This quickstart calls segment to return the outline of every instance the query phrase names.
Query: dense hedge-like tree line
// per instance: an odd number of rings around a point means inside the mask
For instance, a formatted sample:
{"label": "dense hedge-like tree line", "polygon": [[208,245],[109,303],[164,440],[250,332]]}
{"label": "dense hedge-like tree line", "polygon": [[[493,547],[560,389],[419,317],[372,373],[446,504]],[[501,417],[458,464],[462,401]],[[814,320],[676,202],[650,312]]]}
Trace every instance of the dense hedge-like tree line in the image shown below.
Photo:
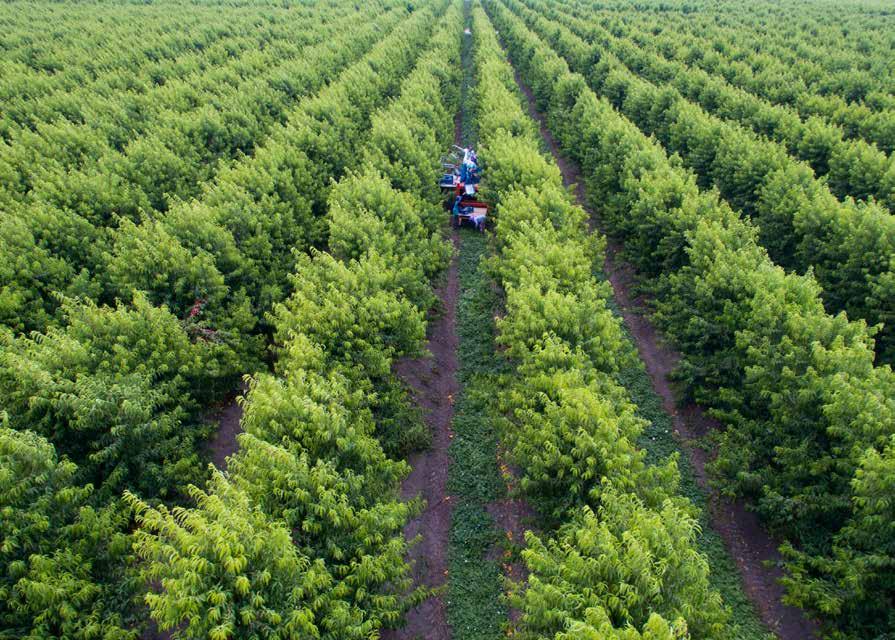
{"label": "dense hedge-like tree line", "polygon": [[[428,282],[448,262],[449,247],[440,237],[440,195],[430,187],[437,181],[440,153],[450,142],[452,116],[458,104],[460,5],[453,2],[414,71],[403,82],[400,96],[372,118],[375,133],[363,149],[364,163],[331,188],[326,219],[333,239],[332,253],[314,252],[302,259],[294,275],[294,293],[275,310],[274,322],[280,347],[276,374],[256,375],[248,395],[240,448],[225,474],[216,473],[206,490],[192,489],[197,506],[183,511],[151,508],[132,497],[143,528],[137,533],[137,551],[146,563],[145,576],[161,582],[162,592],[147,597],[153,615],[164,628],[183,628],[180,637],[367,638],[399,622],[403,611],[427,593],[410,587],[403,527],[418,505],[398,501],[398,483],[409,467],[390,458],[386,450],[408,435],[390,420],[396,399],[379,391],[393,385],[391,363],[397,357],[419,353],[425,337],[424,312],[433,299]],[[426,159],[416,164],[386,159],[392,149],[412,141]],[[381,238],[361,247],[350,239],[365,235],[372,215]],[[408,182],[419,186],[404,190],[399,185]]]}
{"label": "dense hedge-like tree line", "polygon": [[[116,178],[106,189],[121,181],[118,191],[129,185],[132,212],[142,205],[164,210],[172,198],[198,195],[202,182],[213,176],[218,162],[242,153],[250,153],[275,123],[282,122],[296,97],[311,91],[352,59],[352,52],[366,48],[376,40],[365,28],[371,13],[343,7],[329,8],[293,22],[273,14],[267,29],[257,27],[265,14],[256,11],[230,27],[235,33],[217,46],[193,45],[200,51],[180,56],[156,70],[149,61],[63,93],[64,98],[78,104],[79,112],[40,111],[53,102],[45,97],[29,105],[35,112],[7,113],[6,118],[17,117],[0,148],[3,165],[3,198],[28,201],[36,199],[66,205],[78,204],[81,215],[90,214],[91,198],[75,199],[98,174],[109,173]],[[347,30],[357,30],[357,50],[348,42],[334,48],[332,38]],[[379,12],[396,14],[394,6],[384,3]],[[84,73],[84,66],[74,66],[70,73]],[[130,15],[132,32],[138,28]]]}
{"label": "dense hedge-like tree line", "polygon": [[887,154],[895,150],[895,109],[890,8],[883,3],[868,9],[845,3],[814,4],[808,12],[802,3],[752,3],[745,9],[735,3],[694,3],[687,12],[671,6],[668,11],[654,11],[659,3],[646,2],[636,5],[610,2],[608,6],[588,6],[583,17],[598,22],[618,36],[631,34],[640,45],[655,44],[668,56],[722,77],[730,83],[774,103],[791,107],[804,117],[815,116],[842,127],[848,138],[862,138],[877,145]]}
{"label": "dense hedge-like tree line", "polygon": [[[223,168],[206,188],[201,200],[179,203],[163,215],[119,227],[113,234],[111,251],[107,252],[108,270],[112,283],[125,290],[146,290],[155,304],[164,303],[183,318],[201,302],[201,317],[214,329],[228,329],[228,322],[256,323],[260,318],[261,329],[268,330],[263,316],[289,293],[288,275],[295,269],[295,254],[322,243],[327,235],[323,217],[330,180],[359,162],[353,147],[364,138],[371,113],[396,89],[401,77],[415,58],[416,46],[426,33],[416,21],[401,25],[373,48],[371,53],[342,73],[336,82],[292,110],[285,125],[276,129],[254,155]],[[167,236],[168,242],[146,242],[145,237]],[[403,40],[409,47],[394,46]],[[343,35],[349,41],[354,34]]]}
{"label": "dense hedge-like tree line", "polygon": [[[423,15],[399,28],[324,90],[292,111],[290,122],[251,157],[225,170],[202,200],[182,203],[160,218],[148,218],[140,224],[125,223],[112,233],[113,246],[106,254],[106,271],[97,273],[114,283],[119,301],[116,307],[96,307],[93,302],[73,299],[61,308],[71,316],[41,336],[4,337],[7,397],[22,397],[21,404],[8,404],[10,424],[17,428],[36,428],[67,452],[71,445],[84,454],[72,459],[81,465],[115,434],[120,417],[114,411],[129,397],[109,398],[110,408],[88,419],[96,438],[86,440],[69,432],[77,416],[48,411],[48,405],[32,407],[36,389],[43,385],[49,394],[51,377],[83,385],[86,374],[137,381],[140,371],[157,396],[132,392],[146,403],[149,417],[170,405],[178,409],[172,417],[196,419],[195,410],[229,387],[227,381],[257,368],[265,341],[257,329],[259,317],[285,298],[289,289],[288,277],[295,264],[294,250],[302,252],[325,238],[326,224],[322,217],[328,182],[362,159],[349,157],[352,146],[362,140],[371,114],[399,85],[427,35],[427,20]],[[99,385],[68,388],[62,405],[70,412],[71,394],[85,399],[104,390]],[[142,450],[149,455],[153,430],[143,430]],[[336,158],[340,148],[344,161],[323,163],[321,156]],[[190,345],[191,351],[179,361],[174,354],[185,353],[178,343]],[[170,361],[152,367],[154,354]],[[133,454],[117,445],[118,459]],[[180,386],[168,386],[167,379],[182,380]],[[123,486],[140,487],[129,484],[139,476],[132,474]],[[61,292],[47,291],[48,300]],[[137,413],[130,417],[142,425]]]}
{"label": "dense hedge-like tree line", "polygon": [[[459,17],[455,6],[433,40],[433,24],[444,3],[404,10],[404,22],[322,92],[290,113],[290,122],[251,157],[229,167],[201,201],[182,202],[162,216],[119,226],[108,274],[120,283],[123,301],[110,308],[84,298],[61,298],[57,317],[43,333],[24,337],[6,329],[0,338],[0,385],[4,394],[0,484],[4,544],[0,552],[0,624],[17,637],[130,638],[139,633],[142,595],[166,570],[152,563],[151,532],[166,528],[166,515],[185,511],[158,506],[158,498],[181,500],[184,486],[207,478],[199,452],[209,429],[200,420],[201,410],[225,381],[254,364],[263,345],[254,316],[285,300],[292,286],[287,272],[299,262],[316,285],[326,282],[324,260],[292,257],[325,239],[331,225],[325,216],[330,181],[366,160],[351,153],[366,140],[378,160],[396,143],[407,144],[406,130],[440,129],[426,119],[444,119],[433,94],[451,96],[431,58],[457,49]],[[254,439],[233,467],[243,473],[241,484],[214,471],[208,491],[189,490],[211,512],[195,515],[223,537],[216,539],[196,530],[195,543],[226,564],[220,577],[242,595],[245,582],[231,573],[245,555],[269,559],[270,567],[245,578],[274,595],[267,605],[255,595],[242,602],[251,608],[232,611],[243,632],[295,638],[315,624],[358,629],[364,636],[395,617],[414,596],[405,597],[402,526],[414,507],[385,496],[406,470],[394,457],[419,441],[420,430],[399,386],[388,377],[377,378],[352,361],[334,369],[317,344],[290,338],[281,376],[257,377],[251,389],[252,400],[245,428]],[[356,212],[371,188],[397,211],[391,217],[409,230],[396,246],[408,248],[415,237],[427,251],[396,261],[384,252],[347,268],[354,278],[375,273],[379,287],[394,262],[404,266],[391,281],[431,301],[423,281],[442,265],[448,251],[432,252],[430,207],[391,189],[387,178],[365,172],[333,190],[333,209]],[[423,335],[421,303],[403,303],[400,294],[367,296],[369,283],[348,306],[398,304],[407,333],[393,348],[371,338],[377,363],[417,344]],[[423,46],[433,49],[412,77],[426,107],[402,114],[405,128],[386,127],[386,115],[370,118],[402,84]],[[159,621],[198,616],[182,592],[169,598],[154,592],[148,599]],[[193,637],[208,637],[222,611],[216,586],[204,601],[213,609],[188,629]],[[291,582],[306,579],[308,601],[322,617],[316,622],[297,606],[285,622],[281,612],[305,599]],[[280,498],[292,504],[274,503],[262,514],[246,500],[261,500],[277,482],[283,483]],[[294,317],[330,310],[327,299],[309,300]],[[303,522],[311,541],[293,547],[289,533]],[[279,425],[316,421],[318,432],[285,431]],[[437,170],[430,162],[413,170],[429,172],[418,183],[433,184]],[[344,216],[337,238],[348,239],[355,215]],[[308,449],[271,450],[288,436]],[[422,138],[433,158],[447,143]],[[211,282],[213,294],[202,298],[190,286]],[[227,288],[237,281],[257,283],[250,293]],[[131,533],[134,514],[147,523],[143,532]],[[279,461],[283,467],[262,468],[249,460]],[[295,376],[286,375],[287,362],[301,363]],[[362,322],[374,322],[379,307],[372,306]],[[197,569],[198,555],[178,567]],[[412,170],[403,166],[394,172],[406,180]],[[232,513],[213,509],[233,503]]]}
{"label": "dense hedge-like tree line", "polygon": [[[807,12],[803,3],[794,1],[750,3],[747,7],[730,0],[708,4],[700,2],[636,2],[638,12],[624,11],[634,7],[634,2],[610,0],[593,6],[601,11],[600,21],[622,32],[628,25],[649,23],[661,16],[669,30],[658,30],[655,36],[665,41],[676,32],[679,45],[685,48],[702,45],[704,55],[709,59],[718,54],[735,62],[745,77],[751,72],[785,96],[788,82],[790,91],[808,88],[820,95],[837,95],[851,102],[863,100],[872,106],[891,104],[885,97],[895,89],[895,82],[889,74],[892,62],[887,50],[892,42],[891,26],[892,10],[885,2],[877,0],[858,5],[847,3],[817,3]],[[786,70],[780,68],[779,63],[786,65]]]}
{"label": "dense hedge-like tree line", "polygon": [[[785,96],[787,91],[802,91],[806,88],[822,96],[838,96],[850,102],[863,101],[875,110],[892,103],[890,95],[895,85],[890,73],[892,61],[887,51],[892,42],[891,26],[892,8],[883,2],[869,2],[861,7],[849,4],[823,3],[806,12],[803,3],[795,2],[754,4],[746,11],[734,1],[705,6],[694,14],[672,13],[670,21],[680,34],[691,36],[687,46],[697,45],[696,37],[704,37],[709,57],[713,51],[738,62],[744,74],[760,75],[763,83]],[[772,20],[774,29],[764,28]]]}
{"label": "dense hedge-like tree line", "polygon": [[573,203],[551,158],[541,152],[538,130],[523,110],[510,66],[505,59],[486,15],[476,6],[472,29],[475,40],[476,116],[482,143],[480,157],[485,165],[485,192],[497,203],[495,236],[498,252],[491,268],[506,294],[506,312],[498,321],[498,336],[514,366],[513,382],[500,396],[502,414],[499,435],[521,473],[520,489],[552,527],[543,537],[529,532],[522,555],[529,572],[526,580],[514,587],[511,601],[522,613],[516,634],[524,638],[716,638],[733,634],[727,610],[708,582],[708,563],[695,547],[696,524],[692,505],[677,493],[678,473],[674,459],[654,467],[635,443],[645,423],[636,416],[627,392],[615,379],[634,357],[617,319],[606,305],[611,289],[592,275],[602,259],[604,240],[587,232],[586,213]]}
{"label": "dense hedge-like tree line", "polygon": [[[827,175],[831,189],[840,199],[849,196],[865,200],[872,196],[891,211],[895,209],[895,160],[872,144],[860,139],[848,139],[840,126],[830,124],[814,115],[803,121],[798,113],[789,107],[772,104],[698,68],[664,58],[648,38],[618,38],[592,20],[576,18],[550,4],[544,12],[553,20],[563,23],[590,43],[598,43],[602,48],[610,50],[629,69],[657,85],[672,85],[685,97],[697,103],[709,112],[727,120],[745,125],[754,131],[784,144],[790,154],[808,163],[818,176]],[[527,2],[530,7],[535,8],[534,2]]]}
{"label": "dense hedge-like tree line", "polygon": [[[207,402],[210,396],[229,387],[228,381],[256,368],[265,343],[258,331],[258,318],[286,295],[289,286],[287,278],[294,265],[293,249],[303,251],[324,238],[325,224],[320,217],[330,177],[340,177],[347,161],[327,163],[318,159],[342,148],[341,157],[348,157],[372,111],[397,85],[414,58],[413,44],[421,43],[426,29],[415,21],[395,32],[374,49],[369,58],[353,66],[339,81],[290,113],[290,123],[258,149],[255,155],[225,169],[200,201],[182,202],[162,216],[145,219],[141,224],[126,222],[110,233],[112,247],[104,252],[99,266],[88,271],[107,280],[116,297],[126,304],[138,290],[154,305],[165,305],[160,312],[180,329],[182,339],[199,344],[189,366],[203,373],[188,385],[191,395]],[[41,431],[66,448],[68,418],[58,415]],[[31,338],[9,339],[9,359],[21,365],[22,356],[30,351]],[[144,402],[196,409],[196,403],[185,402],[181,393],[165,393],[155,402],[146,394]],[[108,348],[147,338],[139,333],[154,323],[147,321],[130,335],[123,331],[115,335]],[[110,412],[104,422],[92,417],[98,438],[109,439],[118,418]],[[72,292],[50,287],[36,291],[40,304],[58,303],[57,294]],[[85,365],[73,360],[61,363],[67,380],[84,374]],[[135,376],[137,360],[114,367],[108,375]],[[11,422],[26,428],[33,420],[23,410],[11,412]],[[147,372],[158,380],[181,375],[181,364],[166,371]],[[78,339],[82,349],[96,348],[89,332]],[[25,384],[27,379],[11,370],[10,385]],[[27,270],[26,256],[19,255],[13,264]],[[98,443],[79,441],[76,446],[89,450]],[[118,313],[101,307],[96,311],[101,316]],[[37,370],[45,376],[50,364],[44,363]],[[102,358],[108,349],[97,349],[95,358]],[[197,417],[180,409],[179,418]],[[142,432],[148,443],[154,432]],[[338,114],[341,119],[334,124],[329,120]],[[119,447],[119,455],[131,455]],[[155,448],[144,446],[147,455]],[[408,46],[394,47],[400,41]],[[38,360],[27,360],[32,367]]]}
{"label": "dense hedge-like tree line", "polygon": [[[237,290],[252,276],[254,289],[262,275],[251,261],[271,248],[272,239],[252,237],[266,230],[257,226],[265,217],[285,211],[258,212],[265,183],[271,189],[272,172],[283,147],[274,142],[283,135],[283,127],[276,126],[273,140],[258,144],[277,119],[266,113],[260,121],[238,103],[216,105],[213,112],[219,116],[232,107],[241,120],[225,127],[210,140],[221,141],[253,119],[258,126],[250,132],[256,155],[216,168],[207,155],[214,152],[203,137],[181,135],[188,129],[171,114],[159,113],[161,130],[140,137],[133,143],[146,146],[130,169],[122,172],[128,154],[99,143],[93,159],[77,152],[68,160],[54,161],[54,150],[22,151],[21,158],[30,158],[26,174],[38,177],[40,188],[29,190],[3,210],[0,231],[0,275],[0,321],[18,331],[43,330],[58,319],[59,294],[84,297],[110,305],[117,298],[129,300],[134,287],[159,292],[151,301],[168,303],[174,313],[182,317],[200,299],[207,308],[206,318],[221,306],[225,288],[233,289],[228,316],[243,314],[247,304]],[[373,18],[367,13],[334,20],[334,30],[347,29],[341,36],[306,49],[298,63],[306,70],[293,69],[293,90],[283,93],[283,119],[295,114],[295,108],[286,108],[296,97],[315,90],[368,50],[400,18],[398,10]],[[58,124],[52,126],[99,137],[103,121],[78,126]],[[246,86],[232,95],[239,101],[251,101],[265,94],[264,88]],[[169,268],[170,276],[146,272],[146,263]],[[175,197],[201,194],[200,202],[181,202]],[[183,115],[199,123],[202,114],[192,109]],[[143,188],[144,183],[162,199],[155,203]],[[50,144],[56,151],[65,149],[64,140]],[[242,281],[226,280],[222,274],[238,274]],[[19,153],[22,144],[10,144],[10,153]],[[203,180],[216,174],[216,181],[203,186]],[[131,260],[138,253],[147,254],[145,259]],[[232,326],[214,327],[225,332]]]}
{"label": "dense hedge-like tree line", "polygon": [[681,96],[673,87],[655,85],[635,76],[609,51],[598,46],[593,49],[567,28],[540,18],[520,4],[512,5],[571,62],[572,68],[582,73],[594,89],[607,98],[646,133],[654,135],[670,151],[677,153],[699,177],[701,186],[714,185],[733,207],[752,218],[759,230],[761,243],[778,265],[803,273],[810,269],[823,290],[823,301],[832,312],[845,310],[852,319],[864,319],[871,325],[884,324],[875,341],[881,361],[890,362],[893,356],[895,293],[892,288],[895,278],[895,218],[879,205],[837,200],[823,181],[817,180],[809,167],[792,159],[783,147],[710,115]]}
{"label": "dense hedge-like tree line", "polygon": [[[21,2],[3,6],[3,19],[8,28],[4,34],[0,95],[5,106],[1,129],[5,138],[15,131],[62,118],[78,123],[85,122],[86,114],[114,113],[113,97],[123,98],[129,89],[139,93],[179,81],[194,72],[207,58],[220,62],[229,58],[240,58],[253,43],[253,30],[285,56],[296,51],[295,46],[279,39],[292,36],[299,47],[308,43],[306,25],[282,21],[272,12],[260,21],[258,12],[230,13],[208,8],[188,12],[174,12],[171,4],[105,6],[101,12],[92,2],[70,7]],[[301,21],[317,16],[310,9],[292,13]],[[46,24],[53,24],[53,38],[42,38]]]}
{"label": "dense hedge-like tree line", "polygon": [[625,242],[626,253],[655,294],[656,320],[685,356],[679,371],[689,390],[726,423],[713,471],[724,492],[748,497],[773,530],[785,538],[788,599],[823,618],[830,637],[885,637],[894,630],[891,616],[893,551],[891,543],[895,514],[885,492],[890,489],[895,437],[895,377],[888,366],[874,367],[873,343],[865,324],[826,314],[820,300],[820,289],[812,277],[788,274],[772,263],[758,242],[758,229],[738,217],[715,193],[700,191],[694,176],[590,89],[584,77],[570,72],[567,64],[502,4],[488,1],[487,5],[560,144],[584,169],[590,195],[605,224]]}
{"label": "dense hedge-like tree line", "polygon": [[[827,41],[822,48],[811,50],[802,49],[781,57],[779,48],[773,53],[754,54],[755,38],[761,38],[761,28],[744,31],[729,30],[720,35],[728,44],[720,47],[713,41],[707,41],[701,36],[676,46],[678,55],[707,71],[722,76],[731,83],[775,103],[792,107],[804,117],[814,116],[841,127],[848,138],[865,140],[876,145],[887,154],[895,151],[895,100],[893,96],[891,46],[891,33],[877,32],[882,37],[875,43],[863,43],[851,51]],[[875,21],[869,16],[869,20],[859,25],[841,27],[841,34],[869,34],[868,26]],[[830,62],[803,73],[793,73],[808,64]],[[702,55],[696,51],[720,51],[717,55]],[[844,38],[837,41],[849,41],[854,38]],[[868,61],[871,67],[863,68]]]}

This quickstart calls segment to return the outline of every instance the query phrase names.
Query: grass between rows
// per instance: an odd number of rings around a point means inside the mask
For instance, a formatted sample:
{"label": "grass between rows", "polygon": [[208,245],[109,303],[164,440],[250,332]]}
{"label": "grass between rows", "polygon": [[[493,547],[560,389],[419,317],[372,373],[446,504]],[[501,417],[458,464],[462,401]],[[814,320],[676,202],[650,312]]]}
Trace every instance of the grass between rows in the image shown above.
{"label": "grass between rows", "polygon": [[497,391],[497,380],[506,362],[494,352],[494,315],[500,301],[481,263],[490,251],[484,234],[462,230],[459,257],[460,293],[457,312],[458,350],[460,392],[455,401],[448,484],[448,492],[456,501],[453,507],[449,547],[448,618],[455,640],[493,639],[499,637],[507,617],[507,606],[502,600],[503,580],[497,550],[504,535],[486,509],[488,504],[504,497],[505,491],[497,464],[497,438],[493,428],[492,404]]}
{"label": "grass between rows", "polygon": [[[495,314],[499,306],[499,299],[489,276],[485,273],[483,260],[491,253],[486,235],[463,229],[460,233],[458,264],[460,292],[457,313],[459,394],[454,400],[453,436],[449,450],[450,462],[447,491],[454,503],[452,513],[448,552],[449,574],[447,598],[447,615],[454,640],[493,640],[501,636],[508,611],[503,599],[503,578],[496,550],[504,534],[487,511],[488,504],[505,496],[505,486],[500,477],[497,462],[497,439],[491,420],[498,377],[507,364],[495,352]],[[464,71],[461,89],[461,136],[463,144],[473,144],[476,137],[470,92],[472,81],[471,36],[464,36],[461,58]],[[468,2],[464,11],[465,26],[472,26]]]}

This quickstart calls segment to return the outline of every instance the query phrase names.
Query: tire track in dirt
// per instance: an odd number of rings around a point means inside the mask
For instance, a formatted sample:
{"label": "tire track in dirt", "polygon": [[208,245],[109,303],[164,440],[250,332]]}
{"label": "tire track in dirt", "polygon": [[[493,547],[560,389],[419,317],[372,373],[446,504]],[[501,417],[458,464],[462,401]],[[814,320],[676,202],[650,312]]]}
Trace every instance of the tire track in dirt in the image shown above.
{"label": "tire track in dirt", "polygon": [[241,423],[243,408],[240,400],[247,388],[243,386],[239,392],[214,413],[213,420],[218,423],[218,427],[208,444],[211,461],[218,470],[225,471],[227,464],[227,458],[235,454],[238,448],[237,436],[242,432]]}
{"label": "tire track in dirt", "polygon": [[[488,504],[486,508],[498,527],[505,532],[506,543],[497,546],[489,552],[489,558],[500,560],[503,573],[506,579],[515,583],[521,583],[527,580],[528,572],[524,562],[513,550],[525,547],[525,532],[531,530],[538,517],[536,512],[523,497],[519,497],[518,480],[522,473],[508,462],[509,454],[498,442],[497,464],[506,487],[507,497]],[[507,612],[512,630],[521,617],[521,612],[513,607]]]}
{"label": "tire track in dirt", "polygon": [[[410,456],[411,472],[402,484],[402,497],[406,501],[420,495],[426,502],[425,510],[406,525],[405,536],[408,541],[420,535],[420,541],[410,549],[408,560],[413,566],[412,574],[415,584],[433,588],[443,587],[447,582],[448,566],[447,556],[451,517],[451,501],[446,491],[454,398],[459,390],[456,374],[458,366],[457,351],[456,312],[459,289],[457,253],[460,238],[454,229],[451,237],[454,253],[443,284],[435,290],[441,307],[428,323],[428,349],[431,355],[423,358],[403,359],[395,363],[394,372],[410,387],[414,401],[424,412],[424,418],[433,438],[430,449]],[[410,640],[418,638],[429,640],[446,640],[451,637],[443,594],[436,594],[408,612],[404,628],[383,632],[383,640]]]}
{"label": "tire track in dirt", "polygon": [[[661,398],[663,407],[671,417],[681,449],[687,454],[693,467],[698,484],[708,498],[710,524],[720,535],[728,552],[737,564],[744,592],[755,608],[764,624],[782,640],[806,640],[819,637],[817,624],[806,617],[802,610],[784,604],[782,600],[786,590],[777,582],[783,573],[779,566],[780,556],[777,543],[762,526],[756,514],[748,510],[743,501],[727,501],[709,486],[705,466],[711,457],[710,453],[689,443],[712,430],[722,428],[720,423],[706,415],[701,407],[692,403],[679,406],[669,379],[680,359],[680,355],[667,346],[644,313],[643,301],[633,296],[631,291],[636,281],[634,270],[620,258],[622,245],[607,238],[604,272],[611,285],[623,320],[633,338],[640,357],[644,363],[655,393]],[[546,124],[544,116],[538,111],[533,93],[514,68],[516,83],[527,99],[529,114],[537,121],[542,136],[561,171],[564,183],[568,187],[573,186],[577,202],[590,214],[589,223],[592,230],[598,229],[596,214],[588,204],[579,166],[564,157]]]}

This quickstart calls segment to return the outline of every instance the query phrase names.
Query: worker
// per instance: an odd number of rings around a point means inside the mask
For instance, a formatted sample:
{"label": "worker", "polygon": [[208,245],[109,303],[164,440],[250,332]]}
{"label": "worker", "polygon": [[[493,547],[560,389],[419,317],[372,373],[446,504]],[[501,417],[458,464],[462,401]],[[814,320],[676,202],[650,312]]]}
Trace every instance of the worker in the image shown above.
{"label": "worker", "polygon": [[452,210],[453,215],[458,217],[466,211],[462,211],[460,204],[462,200],[462,195],[457,195],[455,199],[454,204]]}
{"label": "worker", "polygon": [[473,212],[473,208],[469,206],[461,206],[463,195],[458,195],[455,199],[454,204],[452,210],[453,214],[458,217],[462,215],[469,215]]}

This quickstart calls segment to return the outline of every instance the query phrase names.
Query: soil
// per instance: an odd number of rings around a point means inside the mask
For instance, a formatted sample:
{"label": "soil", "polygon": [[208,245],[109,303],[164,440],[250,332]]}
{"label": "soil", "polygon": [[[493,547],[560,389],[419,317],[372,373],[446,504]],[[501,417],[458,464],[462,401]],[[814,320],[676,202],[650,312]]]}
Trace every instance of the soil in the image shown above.
{"label": "soil", "polygon": [[162,631],[158,629],[154,620],[150,619],[147,629],[140,635],[140,640],[171,640],[173,637],[174,630]]}
{"label": "soil", "polygon": [[[452,436],[453,401],[459,390],[456,374],[458,366],[457,354],[456,311],[459,294],[459,280],[457,259],[458,235],[454,229],[452,236],[454,255],[446,275],[446,281],[436,291],[441,307],[439,315],[430,318],[428,326],[428,349],[431,355],[423,358],[403,359],[395,363],[394,372],[411,388],[413,399],[424,412],[425,421],[432,433],[432,445],[428,450],[412,455],[409,459],[412,471],[402,484],[401,495],[406,501],[420,495],[427,502],[424,511],[405,526],[405,536],[409,541],[420,535],[420,541],[411,548],[408,559],[411,564],[415,584],[433,588],[444,587],[448,573],[448,547],[452,505],[446,490],[449,460],[448,450]],[[419,638],[430,640],[446,640],[452,636],[447,621],[444,595],[437,593],[406,614],[406,625],[400,629],[384,631],[383,640],[409,640]]]}
{"label": "soil", "polygon": [[237,436],[241,433],[241,420],[243,412],[243,408],[239,401],[239,397],[244,393],[245,388],[240,392],[229,399],[218,411],[214,412],[212,420],[218,422],[218,428],[208,444],[211,460],[218,470],[226,470],[227,458],[235,454],[238,448]]}
{"label": "soil", "polygon": [[[524,499],[512,496],[517,495],[518,479],[522,472],[507,461],[508,453],[498,445],[497,463],[509,497],[488,504],[486,508],[498,527],[505,532],[506,539],[489,552],[487,559],[500,561],[504,576],[509,580],[517,583],[526,581],[529,573],[523,561],[515,551],[525,546],[524,533],[532,528],[531,524],[537,521],[537,513]],[[508,613],[509,622],[513,625],[520,619],[521,613],[518,609],[511,608]]]}
{"label": "soil", "polygon": [[[608,238],[604,271],[612,287],[624,321],[635,342],[637,349],[650,377],[654,391],[660,396],[665,410],[672,418],[676,437],[691,461],[698,483],[708,498],[710,524],[721,536],[740,573],[743,588],[765,625],[782,640],[803,640],[819,637],[817,623],[805,617],[803,610],[783,604],[784,589],[778,581],[782,574],[777,543],[762,526],[756,514],[748,510],[743,501],[730,501],[723,498],[708,485],[705,467],[712,454],[699,447],[692,446],[692,442],[712,430],[722,428],[719,422],[706,415],[701,407],[692,403],[679,405],[669,378],[681,357],[665,344],[645,314],[643,300],[633,297],[631,292],[636,282],[636,275],[632,267],[620,259],[622,246]],[[533,94],[516,71],[516,82],[527,98],[530,115],[539,123],[541,133],[560,169],[566,186],[574,186],[574,193],[579,203],[590,215],[591,229],[597,228],[597,216],[588,205],[579,167],[564,157],[552,135],[547,129],[544,118],[537,110]]]}

